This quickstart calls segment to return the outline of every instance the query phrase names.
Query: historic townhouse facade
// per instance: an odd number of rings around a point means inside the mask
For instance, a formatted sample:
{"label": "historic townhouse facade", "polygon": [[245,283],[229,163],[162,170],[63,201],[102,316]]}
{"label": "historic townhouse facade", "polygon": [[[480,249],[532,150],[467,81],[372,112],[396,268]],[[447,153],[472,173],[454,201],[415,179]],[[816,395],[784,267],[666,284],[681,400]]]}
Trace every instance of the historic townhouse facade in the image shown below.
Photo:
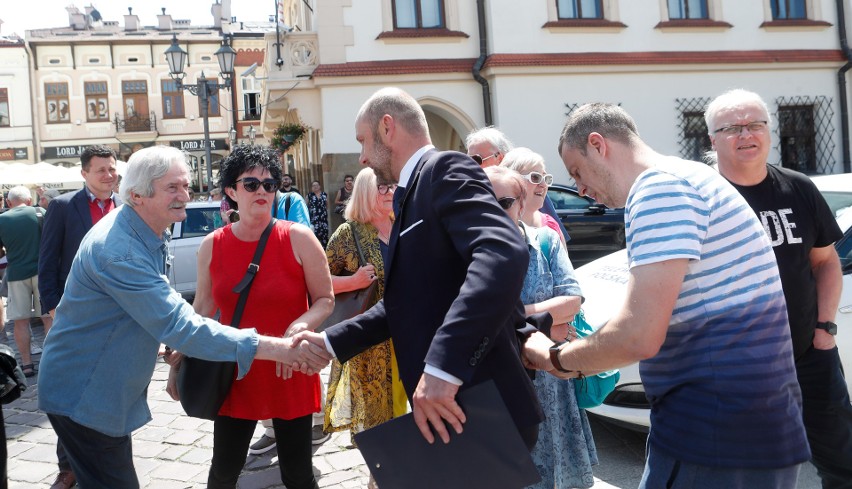
{"label": "historic townhouse facade", "polygon": [[[381,0],[370,2],[331,0],[308,2],[281,0],[281,14],[293,31],[268,34],[266,99],[272,101],[263,121],[267,135],[281,120],[298,118],[314,128],[313,136],[293,152],[294,164],[304,179],[325,176],[329,192],[336,190],[342,173],[358,170],[353,124],[358,108],[371,93],[382,86],[396,85],[410,92],[423,105],[436,146],[459,150],[466,132],[489,123],[501,127],[517,145],[527,146],[544,155],[558,182],[570,181],[556,153],[557,138],[568,112],[585,102],[602,101],[622,104],[636,119],[643,138],[659,151],[698,159],[709,144],[702,116],[704,104],[726,89],[741,87],[759,92],[771,105],[776,146],[770,157],[772,162],[811,173],[849,172],[847,86],[850,51],[839,41],[850,14],[838,18],[844,0],[539,0],[520,2],[508,0]],[[275,53],[277,39],[281,38],[281,54]]]}
{"label": "historic townhouse facade", "polygon": [[[206,168],[201,98],[181,89],[171,77],[164,53],[174,37],[187,56],[183,85],[194,85],[205,79],[223,83],[215,54],[225,39],[237,53],[233,72],[228,74],[232,81],[231,89],[218,89],[208,100],[209,130],[214,173],[219,160],[227,154],[233,141],[248,142],[250,126],[259,129],[262,106],[259,86],[254,77],[264,73],[264,30],[271,29],[271,24],[232,23],[228,1],[213,4],[213,18],[210,26],[192,26],[189,21],[175,20],[163,9],[154,26],[145,26],[130,9],[120,25],[117,21],[103,20],[95,9],[87,6],[85,13],[69,6],[69,27],[27,31],[26,44],[30,56],[31,102],[38,152],[35,160],[68,166],[79,163],[79,157],[86,145],[109,144],[124,161],[136,150],[155,144],[171,145],[188,151],[194,172],[194,185],[197,189],[206,182],[204,175]],[[238,75],[255,63],[255,75],[247,81]]]}
{"label": "historic townhouse facade", "polygon": [[27,55],[23,39],[7,37],[0,37],[0,162],[34,163],[37,156],[34,151],[33,140],[34,134],[32,116],[29,106],[30,94]]}

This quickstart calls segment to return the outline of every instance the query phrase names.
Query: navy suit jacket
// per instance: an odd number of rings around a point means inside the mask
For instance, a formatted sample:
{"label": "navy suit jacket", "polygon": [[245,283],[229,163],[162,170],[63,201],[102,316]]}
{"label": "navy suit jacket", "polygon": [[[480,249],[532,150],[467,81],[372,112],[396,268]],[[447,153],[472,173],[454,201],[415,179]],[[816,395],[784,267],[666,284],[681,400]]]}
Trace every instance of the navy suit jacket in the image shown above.
{"label": "navy suit jacket", "polygon": [[[63,294],[66,280],[74,257],[84,236],[93,227],[89,205],[88,197],[85,188],[75,192],[66,193],[52,200],[45,215],[39,253],[38,285],[43,311],[49,311],[56,308]],[[122,200],[114,194],[115,207],[119,206]]]}
{"label": "navy suit jacket", "polygon": [[400,214],[395,221],[390,238],[384,299],[364,313],[325,330],[335,353],[342,363],[370,346],[393,338],[400,376],[410,399],[427,363],[462,380],[462,390],[493,378],[518,428],[522,430],[538,424],[543,418],[531,380],[521,361],[516,331],[525,326],[520,294],[528,264],[529,253],[517,226],[498,205],[487,177],[474,161],[463,153],[429,150],[419,161],[407,187]]}

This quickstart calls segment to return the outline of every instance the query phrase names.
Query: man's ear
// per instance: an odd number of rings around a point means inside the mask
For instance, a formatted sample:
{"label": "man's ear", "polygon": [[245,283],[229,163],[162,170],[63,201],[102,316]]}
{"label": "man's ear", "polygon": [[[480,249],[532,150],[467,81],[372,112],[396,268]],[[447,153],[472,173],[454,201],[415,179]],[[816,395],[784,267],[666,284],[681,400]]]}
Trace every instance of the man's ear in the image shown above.
{"label": "man's ear", "polygon": [[606,139],[601,134],[596,132],[591,132],[587,139],[587,143],[590,148],[601,156],[606,156],[608,151],[608,147]]}
{"label": "man's ear", "polygon": [[381,140],[387,147],[390,141],[394,136],[396,131],[395,120],[389,114],[385,114],[379,121],[378,126],[378,133]]}
{"label": "man's ear", "polygon": [[709,137],[711,144],[711,150],[712,148],[715,152],[716,148],[715,144],[716,136],[712,134],[711,134]]}

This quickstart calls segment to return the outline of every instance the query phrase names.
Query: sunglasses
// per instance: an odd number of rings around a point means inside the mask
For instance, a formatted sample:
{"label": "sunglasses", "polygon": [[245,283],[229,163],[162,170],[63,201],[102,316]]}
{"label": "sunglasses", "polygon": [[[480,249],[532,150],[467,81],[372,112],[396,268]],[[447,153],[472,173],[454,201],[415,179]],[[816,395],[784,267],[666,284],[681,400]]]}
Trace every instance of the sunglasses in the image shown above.
{"label": "sunglasses", "polygon": [[496,152],[492,154],[484,157],[478,154],[473,154],[469,156],[476,161],[480,166],[488,159],[497,157],[500,153]]}
{"label": "sunglasses", "polygon": [[547,186],[550,186],[553,182],[553,175],[547,173],[543,174],[536,172],[529,172],[531,173],[521,176],[525,179],[533,184],[537,185],[543,183]]}
{"label": "sunglasses", "polygon": [[236,184],[242,182],[244,189],[249,192],[256,192],[261,185],[262,185],[265,192],[270,193],[276,192],[279,186],[278,180],[272,179],[266,179],[262,181],[253,177],[246,177],[235,181],[235,187],[236,189]]}
{"label": "sunglasses", "polygon": [[389,191],[393,191],[397,188],[397,184],[385,185],[382,184],[377,186],[378,193],[381,195],[386,195]]}
{"label": "sunglasses", "polygon": [[514,204],[518,199],[517,197],[505,197],[497,199],[497,201],[501,208],[505,210],[509,210]]}

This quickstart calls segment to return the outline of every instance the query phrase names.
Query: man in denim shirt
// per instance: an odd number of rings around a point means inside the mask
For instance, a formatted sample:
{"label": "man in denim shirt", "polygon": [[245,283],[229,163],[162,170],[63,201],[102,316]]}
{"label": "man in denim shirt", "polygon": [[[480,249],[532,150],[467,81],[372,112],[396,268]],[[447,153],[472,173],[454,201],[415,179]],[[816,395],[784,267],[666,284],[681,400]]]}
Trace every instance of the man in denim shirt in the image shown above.
{"label": "man in denim shirt", "polygon": [[177,149],[160,146],[139,150],[130,160],[120,191],[124,206],[104,217],[85,237],[74,260],[62,300],[56,310],[56,320],[45,345],[40,371],[39,406],[46,413],[68,454],[80,486],[88,488],[139,488],[132,460],[131,432],[152,419],[146,402],[147,388],[153,373],[160,343],[166,344],[189,355],[209,360],[236,361],[239,379],[247,373],[255,359],[279,361],[305,373],[317,372],[329,361],[328,355],[305,343],[295,344],[292,339],[261,336],[253,329],[236,329],[199,315],[169,285],[167,278],[169,225],[186,218],[185,205],[188,201],[189,172],[183,153]]}

